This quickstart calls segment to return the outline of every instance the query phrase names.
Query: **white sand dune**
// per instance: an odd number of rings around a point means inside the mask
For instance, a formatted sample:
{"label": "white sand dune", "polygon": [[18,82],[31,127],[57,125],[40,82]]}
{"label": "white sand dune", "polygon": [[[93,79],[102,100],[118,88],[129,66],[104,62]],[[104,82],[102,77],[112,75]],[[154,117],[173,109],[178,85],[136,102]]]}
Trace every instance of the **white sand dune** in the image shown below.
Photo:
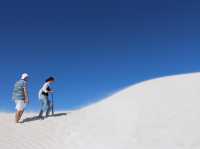
{"label": "white sand dune", "polygon": [[[55,117],[51,117],[43,121],[38,120],[27,122],[19,125],[13,124],[13,114],[8,114],[4,113],[0,114],[0,149],[135,149],[200,149],[200,73],[195,73],[193,74],[181,75],[156,79],[148,81],[135,85],[124,90],[98,103],[82,109],[80,110],[74,111],[68,114]],[[29,114],[25,113],[24,118],[34,116],[34,114]]]}

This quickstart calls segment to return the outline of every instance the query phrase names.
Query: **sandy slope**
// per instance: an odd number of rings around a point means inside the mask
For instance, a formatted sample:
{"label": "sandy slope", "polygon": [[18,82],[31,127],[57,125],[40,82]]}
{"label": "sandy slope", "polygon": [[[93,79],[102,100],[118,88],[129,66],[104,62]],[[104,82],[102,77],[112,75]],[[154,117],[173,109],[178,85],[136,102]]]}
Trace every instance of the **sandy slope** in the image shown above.
{"label": "sandy slope", "polygon": [[[66,115],[62,115],[50,118],[43,121],[37,120],[24,123],[20,125],[13,124],[13,115],[4,113],[0,114],[0,149],[74,149],[157,149],[200,149],[200,76],[199,72],[194,74],[182,75],[162,78],[144,82],[126,89],[96,104],[70,113]],[[25,114],[25,118],[34,116],[34,114]]]}

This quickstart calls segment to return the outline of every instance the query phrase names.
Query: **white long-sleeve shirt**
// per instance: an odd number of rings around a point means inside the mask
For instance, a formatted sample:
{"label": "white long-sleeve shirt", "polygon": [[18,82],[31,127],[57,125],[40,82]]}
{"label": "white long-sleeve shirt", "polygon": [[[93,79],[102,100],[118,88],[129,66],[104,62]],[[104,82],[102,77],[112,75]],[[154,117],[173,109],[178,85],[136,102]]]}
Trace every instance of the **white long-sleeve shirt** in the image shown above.
{"label": "white long-sleeve shirt", "polygon": [[43,92],[48,93],[48,89],[50,85],[50,83],[48,82],[46,82],[39,91],[39,99],[41,97],[42,93]]}

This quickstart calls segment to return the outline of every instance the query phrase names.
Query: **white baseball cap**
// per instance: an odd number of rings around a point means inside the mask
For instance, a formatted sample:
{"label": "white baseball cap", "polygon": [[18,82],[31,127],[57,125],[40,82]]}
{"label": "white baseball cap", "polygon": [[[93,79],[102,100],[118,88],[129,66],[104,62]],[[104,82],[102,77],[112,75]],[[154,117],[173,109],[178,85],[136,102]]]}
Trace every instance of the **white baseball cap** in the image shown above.
{"label": "white baseball cap", "polygon": [[30,76],[26,73],[23,73],[21,76],[21,78],[22,80]]}

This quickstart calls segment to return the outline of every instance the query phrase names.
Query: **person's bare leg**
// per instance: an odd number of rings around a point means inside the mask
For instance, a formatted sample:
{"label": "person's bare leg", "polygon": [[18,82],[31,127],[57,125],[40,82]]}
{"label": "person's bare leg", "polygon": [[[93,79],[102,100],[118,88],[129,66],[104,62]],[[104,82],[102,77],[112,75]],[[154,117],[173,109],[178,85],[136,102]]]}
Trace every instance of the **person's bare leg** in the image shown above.
{"label": "person's bare leg", "polygon": [[18,111],[16,111],[15,117],[15,121],[17,124],[18,115]]}
{"label": "person's bare leg", "polygon": [[24,110],[22,110],[21,112],[20,110],[19,120],[20,120],[24,112]]}
{"label": "person's bare leg", "polygon": [[19,122],[23,114],[24,110],[20,110],[22,111],[17,111],[16,114],[16,123],[20,123]]}
{"label": "person's bare leg", "polygon": [[15,117],[15,122],[18,123],[19,123],[20,111],[17,111]]}

